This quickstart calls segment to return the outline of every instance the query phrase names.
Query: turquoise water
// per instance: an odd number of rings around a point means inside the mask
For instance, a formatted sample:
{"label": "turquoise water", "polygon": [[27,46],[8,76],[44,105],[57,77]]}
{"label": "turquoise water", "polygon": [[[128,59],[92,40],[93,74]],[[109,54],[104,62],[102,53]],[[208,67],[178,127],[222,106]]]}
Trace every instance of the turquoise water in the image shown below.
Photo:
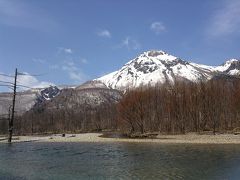
{"label": "turquoise water", "polygon": [[43,179],[41,180],[49,179],[58,180],[65,179],[69,180],[74,179],[240,179],[240,145],[164,145],[148,143],[19,143],[10,145],[4,144],[0,144],[0,179],[8,180]]}

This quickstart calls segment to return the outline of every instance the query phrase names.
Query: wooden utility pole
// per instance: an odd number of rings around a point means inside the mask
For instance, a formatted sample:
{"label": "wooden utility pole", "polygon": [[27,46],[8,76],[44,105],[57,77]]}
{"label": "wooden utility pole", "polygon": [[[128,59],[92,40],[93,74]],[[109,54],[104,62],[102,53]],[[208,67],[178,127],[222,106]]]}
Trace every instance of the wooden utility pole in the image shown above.
{"label": "wooden utility pole", "polygon": [[14,88],[13,91],[14,89],[13,95],[12,110],[11,118],[9,122],[9,134],[8,141],[10,144],[12,140],[13,128],[14,115],[15,111],[15,101],[16,95],[17,79],[17,69],[16,67],[15,74],[14,84]]}
{"label": "wooden utility pole", "polygon": [[11,118],[11,111],[12,105],[9,106],[8,115],[8,122],[10,122]]}

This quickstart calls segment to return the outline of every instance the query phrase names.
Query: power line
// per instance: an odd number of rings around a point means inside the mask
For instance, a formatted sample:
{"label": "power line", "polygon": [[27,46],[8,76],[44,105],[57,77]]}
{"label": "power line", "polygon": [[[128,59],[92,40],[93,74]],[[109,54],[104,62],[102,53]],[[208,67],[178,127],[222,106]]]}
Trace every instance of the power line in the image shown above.
{"label": "power line", "polygon": [[[4,82],[0,81],[0,82],[4,83],[8,83],[6,84],[0,84],[0,86],[4,87],[8,87],[13,88],[14,86],[14,84],[9,82]],[[16,84],[17,88],[25,87],[24,88],[32,89],[35,87],[30,87],[25,85],[19,84],[17,86]]]}
{"label": "power line", "polygon": [[[42,76],[47,74],[30,74],[21,72],[17,72],[17,75],[20,76]],[[6,83],[2,85],[0,85],[1,86],[7,87],[13,89],[14,85],[14,83],[6,81],[4,81],[0,80],[1,83]],[[16,88],[22,87],[30,89],[32,89],[35,87],[30,87],[25,85],[19,84],[15,86],[17,87]],[[0,74],[0,75],[13,78],[16,76],[14,76],[1,73]],[[19,83],[21,82],[17,81],[15,82]],[[5,84],[9,84],[10,85],[5,85]]]}
{"label": "power line", "polygon": [[9,127],[8,131],[9,131],[8,141],[10,144],[12,140],[13,128],[14,119],[15,111],[15,104],[16,98],[17,88],[22,87],[31,89],[34,87],[30,87],[22,84],[16,84],[20,82],[17,81],[17,76],[42,76],[45,74],[30,74],[19,72],[17,71],[17,67],[15,71],[15,76],[4,74],[0,73],[1,76],[9,77],[14,78],[14,83],[6,81],[4,81],[0,80],[1,83],[4,83],[2,84],[0,84],[0,86],[7,87],[11,89],[13,89],[13,97],[12,104],[9,108],[9,118],[8,116],[9,122]]}
{"label": "power line", "polygon": [[13,83],[5,81],[2,81],[0,80],[1,83],[5,83],[15,85]]}
{"label": "power line", "polygon": [[13,89],[13,86],[8,85],[4,84],[0,84],[1,87],[6,87],[12,89]]}
{"label": "power line", "polygon": [[9,77],[14,78],[14,76],[5,74],[0,73],[1,76]]}
{"label": "power line", "polygon": [[1,114],[0,117],[5,116],[3,117],[10,115],[8,114]]}
{"label": "power line", "polygon": [[36,76],[34,77],[38,76],[42,76],[47,74],[30,74],[19,72],[18,71],[18,75],[21,76]]}
{"label": "power line", "polygon": [[[31,74],[20,72],[19,71],[17,75],[20,76],[42,76],[46,75],[46,73],[42,74]],[[0,76],[2,76],[14,78],[16,76],[11,75],[7,75],[7,74],[0,73]]]}
{"label": "power line", "polygon": [[9,114],[3,114],[0,116],[0,120],[2,119],[6,120],[7,118],[8,120]]}
{"label": "power line", "polygon": [[31,89],[33,89],[33,87],[31,87],[24,85],[18,84],[17,87],[23,87]]}

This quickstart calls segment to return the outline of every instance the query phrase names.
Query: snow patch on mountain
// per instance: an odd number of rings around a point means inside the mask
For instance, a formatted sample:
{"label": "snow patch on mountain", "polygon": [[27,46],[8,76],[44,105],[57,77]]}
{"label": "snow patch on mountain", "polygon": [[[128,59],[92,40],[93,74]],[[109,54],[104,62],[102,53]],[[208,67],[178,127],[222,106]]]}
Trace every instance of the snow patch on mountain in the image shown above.
{"label": "snow patch on mountain", "polygon": [[51,86],[41,91],[41,93],[40,93],[42,97],[46,100],[50,100],[58,95],[59,95],[60,91],[56,86]]}
{"label": "snow patch on mountain", "polygon": [[104,89],[108,89],[108,88],[105,84],[100,81],[88,81],[86,82],[81,85],[75,88],[78,90],[85,89],[91,89],[95,88]]}
{"label": "snow patch on mountain", "polygon": [[240,61],[236,59],[232,59],[228,60],[223,64],[220,66],[215,67],[215,69],[216,71],[230,75],[239,75],[240,69]]}
{"label": "snow patch on mountain", "polygon": [[120,89],[133,88],[138,87],[142,85],[153,85],[157,83],[173,83],[177,80],[185,80],[193,82],[204,81],[209,80],[217,73],[225,73],[230,75],[234,75],[239,74],[240,68],[240,64],[239,60],[233,59],[226,61],[223,65],[219,66],[210,66],[189,62],[182,59],[169,54],[163,51],[148,51],[141,54],[137,57],[125,64],[122,68],[116,71],[94,80],[96,81],[100,81],[110,88],[116,89]]}

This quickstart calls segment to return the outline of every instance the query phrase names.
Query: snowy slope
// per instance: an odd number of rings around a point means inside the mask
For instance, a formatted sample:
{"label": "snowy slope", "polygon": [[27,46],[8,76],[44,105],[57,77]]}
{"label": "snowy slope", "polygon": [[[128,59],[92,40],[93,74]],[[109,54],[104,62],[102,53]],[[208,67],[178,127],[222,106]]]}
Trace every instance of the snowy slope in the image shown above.
{"label": "snowy slope", "polygon": [[[15,107],[17,115],[20,115],[32,108],[34,106],[45,101],[48,101],[52,99],[60,94],[60,90],[55,86],[51,86],[47,88],[37,88],[25,91],[19,92],[17,93],[16,100],[16,107]],[[12,104],[12,93],[0,93],[0,115],[7,115],[8,113],[9,108]]]}
{"label": "snowy slope", "polygon": [[138,87],[141,85],[153,85],[157,83],[163,83],[167,82],[169,83],[173,83],[177,80],[186,80],[194,82],[201,81],[199,80],[205,81],[210,79],[218,73],[225,73],[231,75],[235,75],[239,74],[240,64],[238,60],[234,59],[228,61],[222,65],[217,67],[198,64],[186,61],[172,55],[170,55],[163,51],[147,51],[127,63],[119,70],[106,75],[94,80],[96,81],[100,81],[110,88],[117,89],[121,89]]}
{"label": "snowy slope", "polygon": [[230,75],[239,75],[240,71],[240,61],[236,59],[232,59],[228,60],[223,64],[220,66],[215,67],[215,69],[216,71]]}

